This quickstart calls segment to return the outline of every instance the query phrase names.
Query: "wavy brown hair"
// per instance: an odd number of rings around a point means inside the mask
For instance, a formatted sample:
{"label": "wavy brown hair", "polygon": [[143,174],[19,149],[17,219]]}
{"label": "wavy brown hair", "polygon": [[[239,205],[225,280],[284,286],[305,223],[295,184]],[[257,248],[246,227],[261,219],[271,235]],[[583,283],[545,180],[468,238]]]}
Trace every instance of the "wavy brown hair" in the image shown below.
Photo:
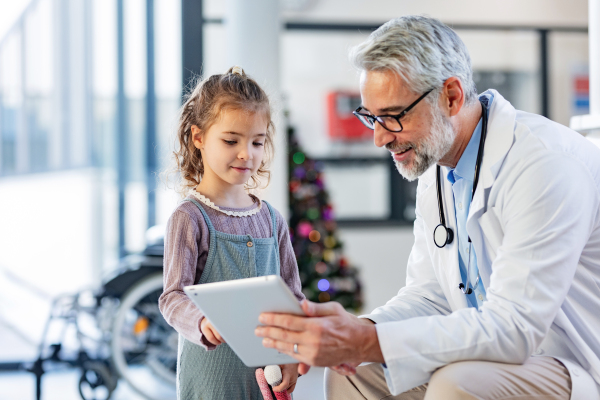
{"label": "wavy brown hair", "polygon": [[266,179],[265,187],[269,184],[270,176],[269,165],[274,153],[273,138],[275,130],[271,115],[271,109],[268,97],[261,87],[239,67],[232,67],[224,74],[216,74],[197,82],[186,96],[180,111],[176,142],[176,149],[173,153],[175,161],[175,171],[179,176],[179,183],[176,187],[177,192],[184,198],[189,189],[196,187],[201,181],[204,169],[201,151],[194,146],[191,127],[195,124],[203,134],[220,118],[224,110],[243,110],[254,113],[263,113],[268,122],[265,143],[265,149],[263,159],[257,172],[244,187],[249,190],[261,187],[261,177]]}

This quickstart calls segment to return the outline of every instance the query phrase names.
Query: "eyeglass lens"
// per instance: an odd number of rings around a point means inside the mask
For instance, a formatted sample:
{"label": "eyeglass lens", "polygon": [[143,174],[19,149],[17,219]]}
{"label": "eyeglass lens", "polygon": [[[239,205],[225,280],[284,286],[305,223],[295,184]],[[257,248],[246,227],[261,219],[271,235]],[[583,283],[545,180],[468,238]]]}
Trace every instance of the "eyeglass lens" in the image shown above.
{"label": "eyeglass lens", "polygon": [[369,129],[374,130],[375,126],[375,122],[378,121],[385,128],[392,131],[402,131],[402,126],[396,118],[386,116],[382,117],[368,116],[357,114],[357,116],[362,123]]}

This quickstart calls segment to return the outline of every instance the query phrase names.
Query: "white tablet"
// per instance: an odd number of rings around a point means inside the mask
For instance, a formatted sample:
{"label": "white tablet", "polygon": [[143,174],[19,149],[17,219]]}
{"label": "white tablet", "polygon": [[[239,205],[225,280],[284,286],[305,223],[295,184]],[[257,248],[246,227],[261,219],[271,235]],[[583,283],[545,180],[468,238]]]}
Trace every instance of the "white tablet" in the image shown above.
{"label": "white tablet", "polygon": [[298,301],[281,277],[276,275],[202,284],[184,287],[185,293],[200,309],[246,366],[251,367],[260,367],[268,365],[297,363],[297,360],[274,349],[263,347],[261,337],[254,336],[255,327],[261,325],[258,320],[259,315],[264,312],[271,312],[304,315]]}

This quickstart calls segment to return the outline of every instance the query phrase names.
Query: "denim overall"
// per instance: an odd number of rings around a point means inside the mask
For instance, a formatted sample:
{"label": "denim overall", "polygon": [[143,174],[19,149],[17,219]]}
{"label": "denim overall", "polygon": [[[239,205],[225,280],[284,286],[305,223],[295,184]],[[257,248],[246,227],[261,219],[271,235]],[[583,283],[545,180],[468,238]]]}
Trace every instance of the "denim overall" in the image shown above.
{"label": "denim overall", "polygon": [[[262,400],[263,398],[255,377],[256,367],[246,367],[240,359],[226,343],[218,346],[215,350],[207,351],[202,347],[188,341],[179,335],[177,378],[177,394],[179,400],[225,400],[248,399]],[[271,206],[266,202],[272,221],[272,238],[254,238],[250,235],[237,235],[216,231],[204,209],[198,202],[192,199],[185,199],[194,203],[201,211],[209,230],[209,250],[205,266],[199,284],[270,275],[280,275],[280,262],[275,213]]]}

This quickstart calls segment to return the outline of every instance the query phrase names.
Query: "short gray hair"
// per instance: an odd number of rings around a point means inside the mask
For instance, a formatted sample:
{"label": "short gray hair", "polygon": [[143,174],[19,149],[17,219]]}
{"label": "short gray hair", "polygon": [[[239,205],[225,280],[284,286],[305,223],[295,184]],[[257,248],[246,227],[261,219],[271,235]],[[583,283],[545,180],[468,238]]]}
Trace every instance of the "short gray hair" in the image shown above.
{"label": "short gray hair", "polygon": [[[423,93],[433,88],[438,93],[446,80],[451,77],[459,77],[465,91],[465,104],[471,104],[477,100],[477,90],[474,82],[470,56],[466,47],[457,34],[450,28],[437,19],[421,16],[405,16],[391,20],[373,32],[366,41],[356,46],[350,50],[350,62],[361,71],[376,71],[391,70],[397,73],[406,83],[411,91],[418,93]],[[436,98],[432,97],[430,102]]]}

